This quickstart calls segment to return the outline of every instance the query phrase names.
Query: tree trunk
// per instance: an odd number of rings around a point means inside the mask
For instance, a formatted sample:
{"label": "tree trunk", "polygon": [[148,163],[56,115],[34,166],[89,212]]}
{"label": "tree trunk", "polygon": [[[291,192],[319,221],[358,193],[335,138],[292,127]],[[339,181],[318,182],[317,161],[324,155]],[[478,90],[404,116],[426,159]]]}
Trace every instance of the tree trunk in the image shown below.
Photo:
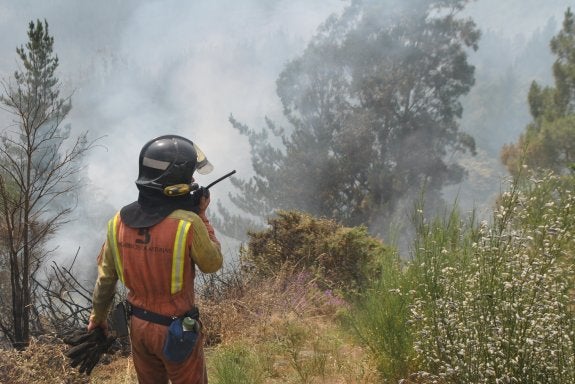
{"label": "tree trunk", "polygon": [[12,342],[15,349],[22,350],[27,347],[29,340],[28,317],[25,312],[30,310],[25,300],[26,293],[21,280],[20,267],[17,254],[13,252],[10,259],[11,269],[12,306],[13,329],[14,331]]}

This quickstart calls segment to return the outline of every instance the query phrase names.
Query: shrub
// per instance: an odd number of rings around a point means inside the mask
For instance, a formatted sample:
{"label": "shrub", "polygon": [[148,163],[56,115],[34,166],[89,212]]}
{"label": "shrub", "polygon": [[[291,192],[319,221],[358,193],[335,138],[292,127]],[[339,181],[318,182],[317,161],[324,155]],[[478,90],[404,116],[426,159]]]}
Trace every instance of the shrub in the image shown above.
{"label": "shrub", "polygon": [[332,220],[316,218],[302,212],[290,211],[278,211],[277,216],[267,221],[271,228],[258,233],[251,233],[247,248],[242,252],[242,263],[252,273],[260,277],[272,277],[285,268],[292,269],[296,275],[300,271],[308,271],[318,278],[317,283],[324,289],[334,289],[350,293],[359,291],[365,287],[368,280],[377,273],[378,268],[376,262],[385,248],[381,242],[369,236],[365,227],[346,228]]}
{"label": "shrub", "polygon": [[367,346],[383,379],[394,383],[409,374],[414,365],[413,361],[414,355],[412,335],[408,324],[409,320],[411,299],[409,295],[410,287],[409,281],[403,273],[401,263],[397,253],[391,249],[382,257],[381,266],[381,274],[359,298],[354,307],[346,317],[347,322],[355,332],[362,344]]}
{"label": "shrub", "polygon": [[507,192],[502,195],[491,223],[463,223],[454,212],[446,220],[427,223],[420,216],[417,240],[414,247],[414,259],[410,269],[415,281],[411,320],[415,349],[421,362],[421,369],[447,383],[560,383],[575,382],[575,344],[572,290],[573,268],[573,218],[575,198],[572,192],[573,179],[548,175],[541,179],[532,179],[521,185],[517,183]]}

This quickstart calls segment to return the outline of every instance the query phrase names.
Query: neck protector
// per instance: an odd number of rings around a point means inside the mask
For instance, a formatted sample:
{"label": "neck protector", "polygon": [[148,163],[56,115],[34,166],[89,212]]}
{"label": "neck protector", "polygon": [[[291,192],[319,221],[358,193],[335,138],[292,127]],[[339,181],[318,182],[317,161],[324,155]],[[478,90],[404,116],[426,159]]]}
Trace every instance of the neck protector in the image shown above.
{"label": "neck protector", "polygon": [[179,196],[170,197],[166,196],[160,191],[153,190],[149,189],[141,188],[139,193],[138,200],[128,205],[123,207],[120,211],[121,218],[123,223],[132,228],[141,228],[150,227],[158,223],[174,211],[180,209],[198,213],[198,206],[193,204],[192,198],[190,194]]}

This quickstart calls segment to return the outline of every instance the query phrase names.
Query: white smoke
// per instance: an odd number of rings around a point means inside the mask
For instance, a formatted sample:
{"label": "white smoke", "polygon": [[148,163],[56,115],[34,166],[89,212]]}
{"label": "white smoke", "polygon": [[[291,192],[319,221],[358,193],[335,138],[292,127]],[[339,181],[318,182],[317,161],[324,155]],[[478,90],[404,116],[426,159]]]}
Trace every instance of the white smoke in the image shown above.
{"label": "white smoke", "polygon": [[[155,136],[171,133],[181,134],[198,143],[215,167],[213,174],[198,177],[198,182],[204,185],[235,168],[241,177],[248,177],[251,171],[249,145],[229,124],[228,117],[232,114],[248,124],[259,126],[266,115],[281,118],[281,107],[275,95],[275,81],[284,64],[301,51],[319,24],[333,12],[337,12],[346,4],[340,0],[316,1],[299,0],[187,1],[123,1],[77,2],[73,0],[25,1],[0,3],[0,31],[3,37],[1,43],[0,73],[4,79],[13,72],[17,63],[15,48],[26,43],[28,22],[38,19],[48,21],[51,35],[55,38],[55,51],[60,60],[59,77],[64,83],[63,94],[72,93],[73,108],[67,120],[76,132],[88,130],[92,138],[101,137],[99,145],[86,159],[85,185],[72,223],[64,227],[54,242],[61,256],[70,256],[81,246],[81,257],[94,257],[105,235],[105,221],[118,209],[136,198],[137,159],[141,146]],[[214,202],[229,191],[229,181],[218,185],[212,192]]]}
{"label": "white smoke", "polygon": [[[55,38],[55,51],[60,59],[59,77],[64,83],[64,93],[73,91],[73,107],[68,120],[75,132],[88,130],[92,138],[101,137],[100,144],[86,159],[86,183],[72,224],[64,228],[54,242],[63,256],[71,255],[81,246],[81,257],[94,257],[104,237],[104,223],[113,212],[136,198],[137,159],[141,146],[153,137],[169,133],[182,134],[198,143],[216,168],[212,174],[199,178],[198,182],[204,185],[235,168],[239,177],[247,178],[252,174],[248,141],[236,132],[227,121],[230,114],[253,128],[261,128],[265,115],[282,122],[281,105],[275,93],[275,82],[285,63],[300,54],[317,28],[330,14],[339,12],[350,2],[339,0],[172,0],[107,0],[82,2],[74,0],[1,0],[0,5],[0,50],[0,76],[6,79],[17,67],[15,48],[26,43],[28,22],[38,19],[48,21],[51,35]],[[529,33],[545,24],[552,14],[560,21],[568,3],[564,1],[528,2],[512,1],[512,7],[495,0],[483,0],[472,4],[469,13],[476,18],[479,26],[497,27],[494,23],[504,23],[507,33]],[[214,201],[229,191],[229,182],[221,182],[212,192]],[[545,3],[545,7],[521,8],[527,3]]]}

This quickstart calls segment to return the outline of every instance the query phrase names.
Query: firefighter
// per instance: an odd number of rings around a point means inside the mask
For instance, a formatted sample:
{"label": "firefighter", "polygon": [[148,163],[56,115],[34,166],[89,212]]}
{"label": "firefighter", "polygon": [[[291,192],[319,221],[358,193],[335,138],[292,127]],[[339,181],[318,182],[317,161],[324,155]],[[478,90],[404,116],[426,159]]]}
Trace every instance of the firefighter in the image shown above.
{"label": "firefighter", "polygon": [[[98,275],[93,294],[93,307],[88,326],[88,332],[98,328],[107,329],[107,317],[115,292],[116,281],[120,280],[128,290],[128,301],[131,308],[130,333],[133,360],[139,383],[144,384],[167,384],[169,379],[172,384],[204,384],[208,382],[203,351],[201,325],[195,304],[194,281],[196,268],[205,273],[213,273],[221,268],[223,258],[219,242],[205,213],[210,201],[209,194],[205,193],[199,197],[185,187],[192,185],[194,171],[205,174],[213,169],[201,150],[190,140],[176,135],[167,135],[153,139],[144,145],[139,155],[139,173],[136,184],[139,191],[138,200],[124,207],[109,221],[107,238],[98,257]],[[182,341],[182,320],[186,317],[194,318],[196,327],[191,330],[196,334],[190,344],[170,346],[170,339],[176,343]],[[174,339],[171,331],[180,332]],[[165,193],[167,187],[171,187],[172,193]],[[173,194],[174,187],[180,193]]]}

